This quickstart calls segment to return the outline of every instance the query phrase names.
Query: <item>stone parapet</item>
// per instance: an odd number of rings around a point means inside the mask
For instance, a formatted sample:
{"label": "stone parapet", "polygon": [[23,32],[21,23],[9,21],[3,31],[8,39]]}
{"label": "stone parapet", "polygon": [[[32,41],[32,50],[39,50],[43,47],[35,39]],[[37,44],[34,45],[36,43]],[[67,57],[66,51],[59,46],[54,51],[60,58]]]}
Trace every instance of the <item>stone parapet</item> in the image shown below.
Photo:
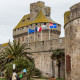
{"label": "stone parapet", "polygon": [[64,45],[65,41],[65,38],[60,38],[58,39],[48,40],[35,42],[29,43],[28,46],[29,47],[31,48],[30,52],[32,53],[36,53],[37,51],[37,53],[42,52],[49,52],[56,49],[65,49],[65,43]]}

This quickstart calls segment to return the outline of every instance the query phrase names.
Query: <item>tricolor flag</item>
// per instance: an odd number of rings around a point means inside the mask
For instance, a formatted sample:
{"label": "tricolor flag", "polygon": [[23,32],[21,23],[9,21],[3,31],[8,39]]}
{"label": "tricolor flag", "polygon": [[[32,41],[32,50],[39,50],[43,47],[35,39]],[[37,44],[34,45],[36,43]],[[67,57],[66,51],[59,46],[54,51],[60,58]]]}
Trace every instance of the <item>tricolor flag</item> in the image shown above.
{"label": "tricolor flag", "polygon": [[41,31],[43,29],[40,27],[35,27],[35,31]]}
{"label": "tricolor flag", "polygon": [[41,27],[37,27],[37,31],[41,31],[42,28]]}
{"label": "tricolor flag", "polygon": [[53,23],[51,23],[49,24],[50,28],[57,28],[57,24]]}

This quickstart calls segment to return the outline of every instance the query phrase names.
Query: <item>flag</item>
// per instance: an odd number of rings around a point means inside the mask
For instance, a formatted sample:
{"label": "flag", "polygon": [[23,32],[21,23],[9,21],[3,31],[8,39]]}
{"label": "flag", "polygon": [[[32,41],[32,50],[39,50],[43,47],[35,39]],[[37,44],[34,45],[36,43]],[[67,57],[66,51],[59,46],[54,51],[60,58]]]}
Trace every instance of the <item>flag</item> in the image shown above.
{"label": "flag", "polygon": [[57,24],[53,23],[53,28],[57,28]]}
{"label": "flag", "polygon": [[29,28],[28,31],[28,33],[34,33],[36,31]]}
{"label": "flag", "polygon": [[45,25],[42,25],[42,30],[48,29],[49,28]]}
{"label": "flag", "polygon": [[43,29],[40,27],[35,27],[35,31],[41,31]]}
{"label": "flag", "polygon": [[49,24],[50,28],[53,28],[53,23],[51,23]]}
{"label": "flag", "polygon": [[37,27],[35,27],[35,31],[37,32]]}
{"label": "flag", "polygon": [[41,27],[37,27],[37,31],[41,31],[42,28]]}
{"label": "flag", "polygon": [[57,24],[53,23],[51,23],[49,24],[50,28],[57,28]]}

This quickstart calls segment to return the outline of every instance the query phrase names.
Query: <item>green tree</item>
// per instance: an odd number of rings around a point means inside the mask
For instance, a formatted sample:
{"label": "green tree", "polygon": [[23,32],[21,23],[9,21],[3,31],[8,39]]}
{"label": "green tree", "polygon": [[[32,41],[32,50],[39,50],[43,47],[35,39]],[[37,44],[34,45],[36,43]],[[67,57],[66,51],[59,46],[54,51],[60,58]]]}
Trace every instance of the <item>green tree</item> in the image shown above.
{"label": "green tree", "polygon": [[63,61],[65,58],[64,59],[65,55],[64,51],[60,49],[55,49],[57,50],[54,50],[52,55],[51,56],[52,61],[53,60],[57,60],[58,72],[58,78],[60,78],[60,73],[61,61]]}
{"label": "green tree", "polygon": [[9,80],[9,77],[13,77],[12,76],[13,71],[12,73],[13,69],[12,67],[14,63],[15,65],[16,63],[16,73],[20,75],[22,70],[25,69],[27,70],[27,76],[26,75],[25,78],[27,77],[29,79],[27,80],[29,80],[32,75],[33,75],[33,70],[34,72],[35,67],[34,63],[29,61],[26,57],[22,57],[20,58],[19,56],[18,58],[11,62],[7,64],[6,65],[6,71],[5,69],[6,73],[5,71],[6,75],[5,74],[7,80],[8,79]]}
{"label": "green tree", "polygon": [[20,44],[19,40],[18,42],[14,41],[12,42],[14,43],[10,43],[9,41],[8,45],[9,46],[4,49],[4,52],[1,53],[3,53],[0,57],[1,62],[4,62],[0,65],[4,66],[2,68],[3,70],[3,68],[6,64],[11,62],[17,58],[20,57],[20,58],[26,56],[26,58],[31,61],[34,61],[28,56],[27,55],[31,54],[28,52],[27,53],[27,49],[30,49],[28,48],[27,47],[27,44],[23,43],[24,44]]}
{"label": "green tree", "polygon": [[11,43],[9,41],[8,46],[4,49],[4,53],[3,51],[0,57],[1,62],[1,66],[4,71],[5,69],[6,80],[8,79],[9,80],[9,79],[12,75],[12,69],[13,71],[12,66],[14,64],[16,64],[16,72],[19,73],[22,71],[20,70],[27,69],[27,74],[28,72],[27,76],[28,80],[30,80],[30,76],[33,76],[34,72],[35,74],[35,69],[34,60],[30,57],[28,56],[32,53],[30,53],[26,50],[31,48],[27,48],[27,44],[23,43],[25,44],[20,44],[20,42],[13,41],[15,42]]}

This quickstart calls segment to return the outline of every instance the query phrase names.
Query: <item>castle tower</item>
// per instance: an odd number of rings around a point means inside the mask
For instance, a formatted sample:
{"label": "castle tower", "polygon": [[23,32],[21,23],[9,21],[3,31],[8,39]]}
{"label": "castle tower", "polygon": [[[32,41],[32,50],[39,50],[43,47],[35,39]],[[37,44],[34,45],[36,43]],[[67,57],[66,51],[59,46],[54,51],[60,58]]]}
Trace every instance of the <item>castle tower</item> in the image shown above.
{"label": "castle tower", "polygon": [[[45,3],[41,1],[39,1],[35,3],[31,3],[30,6],[30,14],[24,15],[23,17],[18,24],[13,30],[13,36],[14,40],[19,41],[21,42],[19,43],[27,43],[28,45],[28,47],[32,48],[28,51],[34,55],[30,56],[33,57],[35,62],[35,67],[39,69],[42,73],[42,76],[49,77],[53,76],[53,73],[56,78],[57,78],[57,71],[58,73],[56,63],[55,61],[55,70],[56,71],[52,72],[52,65],[53,67],[51,57],[52,52],[50,52],[58,48],[59,48],[63,50],[64,50],[64,38],[59,39],[59,36],[61,32],[61,25],[52,20],[50,16],[51,12],[51,8],[46,6],[45,7]],[[58,26],[55,28],[50,28],[50,23],[53,27],[53,23],[54,24]],[[42,28],[43,26],[47,29],[43,29],[40,31],[38,31],[38,28]],[[64,77],[64,69],[63,67],[61,68],[62,74]],[[29,30],[35,30],[35,34],[34,32],[29,33]],[[37,31],[34,29],[37,28]]]}
{"label": "castle tower", "polygon": [[[51,8],[46,6],[45,7],[45,3],[41,1],[39,1],[35,3],[31,3],[30,6],[30,14],[24,15],[23,17],[18,24],[14,29],[13,31],[13,35],[14,39],[18,41],[19,40],[20,40],[22,44],[24,42],[27,43],[38,41],[43,41],[47,40],[58,39],[61,32],[61,25],[57,23],[50,18],[51,10]],[[32,33],[28,35],[28,29],[36,30],[35,29],[35,27],[43,27],[41,26],[46,26],[47,29],[43,30],[42,31],[42,35],[41,32],[36,32],[34,33],[36,34]],[[51,23],[55,23],[57,26],[57,28],[54,28],[50,30],[49,28],[49,24]]]}
{"label": "castle tower", "polygon": [[65,11],[64,18],[64,22],[65,26],[64,24],[65,30],[65,60],[66,58],[65,63],[66,63],[65,67],[66,65],[65,74],[66,80],[80,80],[80,3],[73,5],[70,9],[70,11],[66,12]]}

